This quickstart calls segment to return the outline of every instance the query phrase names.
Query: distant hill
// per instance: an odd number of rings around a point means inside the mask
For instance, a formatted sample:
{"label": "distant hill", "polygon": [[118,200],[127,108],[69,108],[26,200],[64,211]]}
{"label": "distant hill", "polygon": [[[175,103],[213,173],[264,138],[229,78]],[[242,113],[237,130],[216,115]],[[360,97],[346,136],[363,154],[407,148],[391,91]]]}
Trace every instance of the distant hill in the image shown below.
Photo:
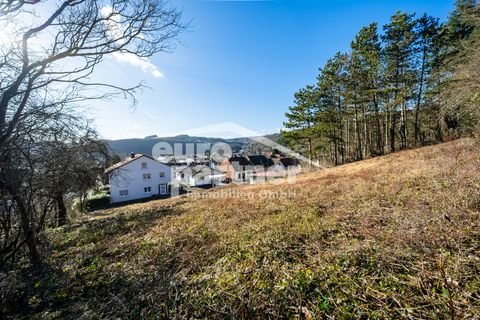
{"label": "distant hill", "polygon": [[[131,153],[141,153],[151,155],[153,146],[160,142],[166,142],[171,144],[172,146],[176,143],[183,144],[183,151],[185,154],[185,145],[188,143],[192,143],[196,144],[201,143],[207,143],[214,144],[220,142],[227,143],[232,149],[233,153],[238,153],[244,150],[250,150],[252,145],[257,146],[253,148],[256,152],[262,149],[255,141],[248,137],[242,138],[226,139],[218,138],[200,137],[183,135],[172,137],[165,137],[149,136],[143,139],[133,139],[111,140],[106,141],[113,151],[121,157],[125,157]],[[264,136],[274,141],[278,141],[280,134],[273,134]],[[266,147],[265,150],[270,148]]]}

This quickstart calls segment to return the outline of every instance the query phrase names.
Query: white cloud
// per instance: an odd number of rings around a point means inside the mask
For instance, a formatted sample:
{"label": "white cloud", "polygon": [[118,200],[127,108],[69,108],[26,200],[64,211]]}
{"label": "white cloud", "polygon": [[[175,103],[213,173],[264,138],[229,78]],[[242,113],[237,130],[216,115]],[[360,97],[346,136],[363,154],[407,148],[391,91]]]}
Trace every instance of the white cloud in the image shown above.
{"label": "white cloud", "polygon": [[[111,55],[118,63],[126,63],[141,69],[145,73],[150,73],[153,77],[157,78],[161,78],[165,76],[160,72],[157,66],[152,63],[148,58],[143,57],[139,57],[131,53],[125,53],[115,52]],[[120,43],[123,43],[122,35],[125,29],[122,25],[120,21],[120,16],[114,12],[112,6],[105,6],[100,9],[101,14],[105,17],[109,17],[105,23],[107,27],[107,33],[112,39],[118,38]]]}
{"label": "white cloud", "polygon": [[113,8],[110,6],[105,6],[100,9],[101,14],[105,17],[109,15],[113,12]]}
{"label": "white cloud", "polygon": [[157,66],[152,63],[148,58],[140,57],[130,53],[122,53],[116,52],[111,55],[117,62],[122,63],[126,63],[138,68],[140,68],[143,72],[151,74],[154,78],[161,78],[165,76],[160,72]]}

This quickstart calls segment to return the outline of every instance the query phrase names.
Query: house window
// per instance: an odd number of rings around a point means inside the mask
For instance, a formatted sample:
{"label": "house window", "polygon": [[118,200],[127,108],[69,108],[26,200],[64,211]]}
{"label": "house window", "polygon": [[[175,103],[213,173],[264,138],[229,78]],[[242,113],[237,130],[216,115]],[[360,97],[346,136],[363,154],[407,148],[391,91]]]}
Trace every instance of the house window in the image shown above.
{"label": "house window", "polygon": [[143,180],[151,180],[151,174],[149,173],[147,174],[143,174]]}
{"label": "house window", "polygon": [[182,180],[185,176],[185,174],[183,172],[181,175]]}
{"label": "house window", "polygon": [[159,185],[159,192],[162,196],[163,195],[167,194],[167,186],[166,184],[163,184]]}
{"label": "house window", "polygon": [[144,169],[148,168],[147,167],[147,163],[146,162],[142,162],[141,164],[141,168]]}
{"label": "house window", "polygon": [[165,176],[165,172],[160,172],[160,178],[164,178]]}
{"label": "house window", "polygon": [[128,190],[120,190],[119,193],[120,197],[127,197],[128,195]]}
{"label": "house window", "polygon": [[144,187],[144,193],[151,193],[152,191],[151,192],[151,187]]}

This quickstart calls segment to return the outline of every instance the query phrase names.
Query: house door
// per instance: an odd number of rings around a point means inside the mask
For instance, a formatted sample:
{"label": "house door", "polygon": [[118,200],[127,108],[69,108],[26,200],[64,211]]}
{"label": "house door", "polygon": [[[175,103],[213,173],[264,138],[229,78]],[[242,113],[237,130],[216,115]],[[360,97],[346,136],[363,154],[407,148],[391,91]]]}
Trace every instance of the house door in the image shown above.
{"label": "house door", "polygon": [[167,184],[160,184],[159,187],[159,191],[160,195],[166,195],[167,193]]}

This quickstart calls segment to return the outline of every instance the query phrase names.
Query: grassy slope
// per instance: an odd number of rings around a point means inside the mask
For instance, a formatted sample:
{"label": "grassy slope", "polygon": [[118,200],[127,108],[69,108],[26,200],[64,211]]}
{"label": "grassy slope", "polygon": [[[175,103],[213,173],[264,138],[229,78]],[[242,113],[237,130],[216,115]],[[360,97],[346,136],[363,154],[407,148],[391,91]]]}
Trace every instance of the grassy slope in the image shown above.
{"label": "grassy slope", "polygon": [[[183,198],[133,205],[98,213],[73,226],[65,233],[58,230],[50,235],[53,241],[50,277],[36,282],[35,296],[29,300],[32,310],[38,314],[48,309],[50,316],[94,318],[157,318],[161,317],[212,318],[333,318],[341,319],[376,318],[480,318],[480,148],[472,141],[464,140],[437,146],[412,150],[301,176],[295,185],[267,186],[269,190],[296,191],[295,198],[266,199],[192,200]],[[259,193],[266,186],[243,186],[231,190]]]}

